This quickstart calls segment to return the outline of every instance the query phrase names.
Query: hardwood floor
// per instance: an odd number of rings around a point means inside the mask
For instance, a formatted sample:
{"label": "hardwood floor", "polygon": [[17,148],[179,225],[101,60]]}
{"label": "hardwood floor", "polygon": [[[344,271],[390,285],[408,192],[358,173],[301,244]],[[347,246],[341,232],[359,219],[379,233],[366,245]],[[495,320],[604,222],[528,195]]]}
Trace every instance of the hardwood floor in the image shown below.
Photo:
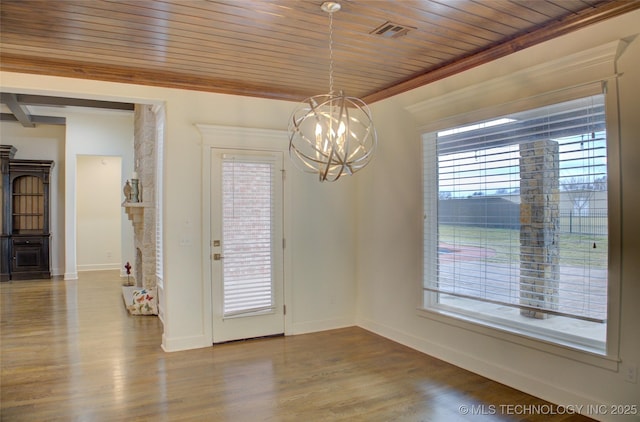
{"label": "hardwood floor", "polygon": [[[129,316],[123,305],[117,272],[81,273],[79,281],[19,281],[1,284],[1,342],[0,414],[3,421],[294,421],[441,421],[474,420],[587,421],[584,416],[537,414],[522,406],[537,406],[548,414],[549,404],[531,396],[430,357],[359,328],[349,328],[304,335],[244,341],[184,352],[166,353],[160,349],[162,326],[157,317]],[[460,406],[468,406],[470,415],[460,411]]]}

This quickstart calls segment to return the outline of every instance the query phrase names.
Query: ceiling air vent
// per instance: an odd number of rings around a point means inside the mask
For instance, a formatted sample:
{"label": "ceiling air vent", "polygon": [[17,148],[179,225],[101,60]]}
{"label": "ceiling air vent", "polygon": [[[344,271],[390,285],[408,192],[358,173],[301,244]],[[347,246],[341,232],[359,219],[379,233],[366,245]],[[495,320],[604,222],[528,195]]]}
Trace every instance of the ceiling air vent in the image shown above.
{"label": "ceiling air vent", "polygon": [[369,33],[371,34],[385,38],[397,38],[405,35],[412,29],[417,29],[412,27],[411,27],[394,23],[388,21]]}

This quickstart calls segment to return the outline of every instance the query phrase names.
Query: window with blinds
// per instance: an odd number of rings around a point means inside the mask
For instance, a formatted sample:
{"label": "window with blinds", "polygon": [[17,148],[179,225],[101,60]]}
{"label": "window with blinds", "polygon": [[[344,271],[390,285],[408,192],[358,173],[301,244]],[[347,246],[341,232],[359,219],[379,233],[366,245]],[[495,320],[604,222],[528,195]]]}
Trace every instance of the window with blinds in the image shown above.
{"label": "window with blinds", "polygon": [[576,343],[604,349],[607,315],[608,229],[607,178],[607,152],[604,95],[594,95],[428,134],[423,137],[425,202],[424,263],[425,306],[445,309],[496,324],[557,337],[574,336]]}
{"label": "window with blinds", "polygon": [[223,288],[224,292],[223,309],[223,317],[231,317],[272,311],[274,307],[272,252],[273,239],[272,230],[274,203],[275,162],[271,162],[263,157],[253,160],[249,157],[241,156],[225,155],[222,160],[223,218],[222,242],[223,262]]}

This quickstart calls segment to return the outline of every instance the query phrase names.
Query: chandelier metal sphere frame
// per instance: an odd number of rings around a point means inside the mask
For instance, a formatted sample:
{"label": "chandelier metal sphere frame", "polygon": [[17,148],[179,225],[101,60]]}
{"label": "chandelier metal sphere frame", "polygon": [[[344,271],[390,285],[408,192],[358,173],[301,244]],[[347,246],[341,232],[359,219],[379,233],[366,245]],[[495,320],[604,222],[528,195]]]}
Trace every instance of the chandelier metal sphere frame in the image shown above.
{"label": "chandelier metal sphere frame", "polygon": [[333,89],[333,13],[341,9],[339,2],[324,2],[321,9],[330,14],[329,37],[330,64],[329,73],[329,93],[310,97],[301,102],[293,112],[289,125],[289,153],[294,164],[302,171],[318,174],[320,181],[335,181],[345,174],[351,175],[363,168],[370,162],[377,145],[377,136],[369,108],[360,98],[346,97],[342,91],[336,94]]}

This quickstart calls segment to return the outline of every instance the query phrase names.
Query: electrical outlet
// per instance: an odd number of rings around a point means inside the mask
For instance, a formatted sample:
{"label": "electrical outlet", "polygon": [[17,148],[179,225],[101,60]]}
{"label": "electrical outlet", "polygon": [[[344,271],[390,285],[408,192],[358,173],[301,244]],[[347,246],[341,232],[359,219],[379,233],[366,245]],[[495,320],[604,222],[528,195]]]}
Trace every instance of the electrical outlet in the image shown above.
{"label": "electrical outlet", "polygon": [[624,377],[626,382],[633,383],[637,383],[637,365],[633,364],[627,364],[622,367]]}

